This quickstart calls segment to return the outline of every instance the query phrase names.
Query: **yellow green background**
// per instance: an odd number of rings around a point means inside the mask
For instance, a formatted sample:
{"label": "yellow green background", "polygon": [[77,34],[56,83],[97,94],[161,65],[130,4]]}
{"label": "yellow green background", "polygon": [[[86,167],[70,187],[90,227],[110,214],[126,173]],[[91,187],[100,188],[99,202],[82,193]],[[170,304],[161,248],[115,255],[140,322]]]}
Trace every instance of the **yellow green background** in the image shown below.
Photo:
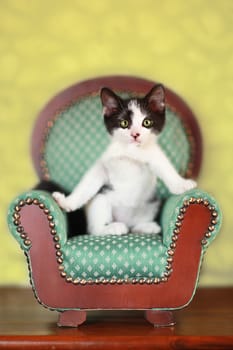
{"label": "yellow green background", "polygon": [[224,221],[221,233],[206,253],[200,281],[202,285],[221,285],[233,283],[233,181],[232,177],[233,121],[233,0],[227,0],[99,0],[92,1],[72,0],[0,0],[0,162],[1,172],[0,195],[0,284],[27,284],[28,280],[25,259],[17,244],[8,232],[6,221],[6,213],[9,202],[18,194],[34,185],[37,180],[30,158],[29,149],[29,141],[33,124],[37,113],[48,99],[58,91],[77,81],[101,75],[124,74],[140,76],[162,82],[182,96],[190,105],[198,116],[203,133],[205,150],[202,170],[199,180],[199,187],[209,192],[217,198],[223,210]]}

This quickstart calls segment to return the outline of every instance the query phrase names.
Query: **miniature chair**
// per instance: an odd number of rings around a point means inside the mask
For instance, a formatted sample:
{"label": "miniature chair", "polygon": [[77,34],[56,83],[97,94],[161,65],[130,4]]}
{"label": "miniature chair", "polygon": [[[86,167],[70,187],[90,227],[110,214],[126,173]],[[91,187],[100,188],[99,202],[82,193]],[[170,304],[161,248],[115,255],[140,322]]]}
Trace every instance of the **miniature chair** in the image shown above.
{"label": "miniature chair", "polygon": [[[82,224],[86,221],[77,215],[74,219],[77,231],[75,236],[69,235],[70,224],[69,217],[57,205],[48,190],[51,181],[69,194],[92,164],[101,154],[108,144],[109,139],[102,120],[102,111],[99,93],[101,87],[107,86],[123,96],[144,95],[156,83],[139,78],[116,76],[111,76],[84,81],[68,88],[53,98],[40,113],[35,125],[32,137],[32,156],[38,176],[45,186],[40,186],[17,197],[9,207],[8,222],[10,230],[26,255],[32,289],[38,302],[45,307],[59,312],[58,325],[76,327],[86,320],[86,310],[95,309],[144,309],[146,320],[157,326],[169,326],[175,323],[172,311],[187,306],[193,298],[197,285],[201,262],[206,249],[218,233],[221,222],[221,213],[217,203],[210,195],[198,189],[191,190],[181,195],[170,195],[167,189],[162,182],[158,183],[156,193],[164,202],[160,215],[161,235],[133,234],[118,236],[100,236],[86,235]],[[159,138],[159,143],[182,176],[196,178],[201,165],[202,141],[196,118],[185,102],[173,92],[166,87],[166,125]]]}

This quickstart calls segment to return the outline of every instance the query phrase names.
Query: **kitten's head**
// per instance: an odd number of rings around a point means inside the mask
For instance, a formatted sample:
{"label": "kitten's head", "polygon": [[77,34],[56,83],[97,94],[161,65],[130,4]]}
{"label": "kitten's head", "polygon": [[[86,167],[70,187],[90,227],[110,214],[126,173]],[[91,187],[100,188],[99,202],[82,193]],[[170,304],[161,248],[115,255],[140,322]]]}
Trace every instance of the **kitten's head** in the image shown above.
{"label": "kitten's head", "polygon": [[106,87],[101,89],[101,99],[103,107],[103,113],[105,125],[108,131],[114,139],[126,144],[144,145],[154,140],[156,135],[160,133],[165,123],[165,92],[164,87],[160,84],[156,84],[144,97],[140,98],[123,99],[114,93],[113,91]]}

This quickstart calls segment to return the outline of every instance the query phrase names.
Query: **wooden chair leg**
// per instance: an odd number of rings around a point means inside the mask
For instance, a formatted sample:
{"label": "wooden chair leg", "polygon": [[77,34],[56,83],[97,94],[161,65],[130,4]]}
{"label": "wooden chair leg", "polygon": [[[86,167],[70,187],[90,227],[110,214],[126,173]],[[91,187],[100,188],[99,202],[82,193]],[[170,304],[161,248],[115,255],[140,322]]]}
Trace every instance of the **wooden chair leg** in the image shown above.
{"label": "wooden chair leg", "polygon": [[174,316],[172,311],[162,310],[146,310],[145,313],[145,317],[148,322],[154,325],[154,327],[167,327],[174,326],[175,324]]}
{"label": "wooden chair leg", "polygon": [[71,327],[77,327],[86,321],[86,311],[80,310],[69,310],[60,313],[58,321],[58,326]]}

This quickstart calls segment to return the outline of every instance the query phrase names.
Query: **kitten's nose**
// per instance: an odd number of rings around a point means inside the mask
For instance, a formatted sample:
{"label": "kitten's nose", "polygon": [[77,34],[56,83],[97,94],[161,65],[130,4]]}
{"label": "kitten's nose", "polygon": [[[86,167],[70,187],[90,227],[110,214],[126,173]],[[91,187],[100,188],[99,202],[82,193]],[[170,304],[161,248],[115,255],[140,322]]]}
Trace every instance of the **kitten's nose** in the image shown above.
{"label": "kitten's nose", "polygon": [[131,133],[131,136],[136,140],[140,135],[140,133],[134,132],[135,133]]}

